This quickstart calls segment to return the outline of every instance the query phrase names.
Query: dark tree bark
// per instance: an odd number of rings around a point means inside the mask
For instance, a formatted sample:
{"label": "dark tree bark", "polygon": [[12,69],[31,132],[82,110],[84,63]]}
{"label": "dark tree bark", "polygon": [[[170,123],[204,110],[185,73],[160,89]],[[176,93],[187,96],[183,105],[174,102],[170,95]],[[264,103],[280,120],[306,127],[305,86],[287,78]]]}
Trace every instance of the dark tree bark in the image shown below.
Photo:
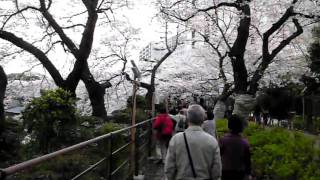
{"label": "dark tree bark", "polygon": [[83,70],[81,75],[81,79],[85,84],[85,86],[88,92],[91,103],[92,109],[92,115],[96,117],[100,117],[101,118],[106,119],[107,113],[105,106],[105,102],[104,97],[105,93],[105,89],[111,87],[111,84],[108,82],[101,84],[95,80],[88,66],[87,60],[91,52],[94,35],[96,23],[98,18],[98,14],[96,10],[97,2],[99,1],[95,0],[93,1],[85,1],[85,4],[88,10],[88,17],[85,30],[84,31],[82,40],[80,45],[79,56],[79,61],[84,61],[83,66]]}
{"label": "dark tree bark", "polygon": [[157,63],[152,69],[151,74],[150,80],[150,84],[147,86],[143,86],[141,87],[146,87],[147,91],[146,98],[147,103],[147,107],[151,109],[152,105],[152,98],[155,91],[155,83],[156,75],[157,71],[163,62],[173,53],[177,46],[177,41],[176,44],[171,50],[168,46],[167,49],[168,50],[167,52]]}
{"label": "dark tree bark", "polygon": [[[294,39],[303,33],[303,29],[299,23],[297,19],[293,18],[293,22],[296,28],[296,32],[280,42],[278,46],[270,53],[269,50],[269,40],[270,36],[278,30],[284,23],[288,21],[289,18],[295,15],[294,11],[293,6],[290,6],[286,11],[279,20],[270,27],[263,35],[262,57],[262,61],[259,65],[254,74],[249,85],[249,88],[248,93],[251,94],[255,94],[258,89],[258,83],[262,77],[265,71],[268,67],[269,65],[279,52],[285,47]],[[297,0],[293,0],[293,4],[297,2]]]}
{"label": "dark tree bark", "polygon": [[104,97],[105,93],[105,89],[111,87],[111,83],[107,82],[103,84],[96,81],[90,72],[88,66],[86,65],[82,74],[81,80],[82,79],[88,92],[91,103],[92,109],[92,115],[96,117],[99,117],[105,119],[107,118],[107,112],[105,106],[105,99]]}
{"label": "dark tree bark", "polygon": [[4,129],[5,118],[4,105],[4,99],[6,90],[7,82],[7,76],[4,71],[1,65],[0,68],[0,136]]}
{"label": "dark tree bark", "polygon": [[63,45],[72,53],[76,60],[72,70],[66,79],[63,79],[58,69],[53,64],[48,57],[46,53],[42,51],[37,47],[12,33],[1,29],[0,32],[0,38],[8,41],[35,56],[39,60],[49,73],[57,86],[70,91],[75,95],[75,91],[81,78],[85,84],[91,101],[93,112],[93,116],[96,116],[104,118],[106,117],[106,110],[104,104],[104,100],[105,88],[111,87],[109,82],[102,84],[98,83],[93,77],[88,66],[87,61],[92,49],[93,39],[99,12],[100,14],[109,9],[100,9],[102,3],[98,5],[98,0],[82,0],[82,2],[86,8],[88,15],[86,23],[84,26],[84,30],[82,34],[82,39],[78,48],[73,41],[66,35],[63,29],[56,21],[49,11],[52,1],[39,0],[40,6],[39,8],[35,7],[29,7],[19,10],[15,13],[9,16],[8,20],[12,17],[25,11],[31,9],[40,12],[47,22],[46,26],[49,26],[53,28],[55,33],[59,36]]}
{"label": "dark tree bark", "polygon": [[244,54],[245,56],[246,47],[249,36],[249,32],[251,21],[251,17],[250,7],[245,0],[239,0],[237,6],[236,4],[236,8],[240,11],[241,11],[243,17],[241,18],[238,29],[237,30],[237,36],[235,41],[232,47],[231,48],[229,55],[232,64],[235,88],[234,89],[235,93],[241,94],[245,94],[247,92],[248,80],[248,75],[247,70],[245,65]]}
{"label": "dark tree bark", "polygon": [[[258,89],[258,83],[263,76],[265,71],[269,65],[272,61],[278,54],[285,47],[294,39],[304,32],[297,19],[293,18],[293,23],[297,30],[293,34],[281,41],[275,49],[270,52],[269,44],[271,35],[278,31],[291,17],[299,16],[304,18],[313,19],[319,19],[319,16],[310,14],[310,15],[297,12],[294,12],[294,5],[300,1],[298,0],[292,0],[291,4],[286,11],[263,35],[262,60],[255,72],[249,82],[248,78],[248,74],[246,66],[244,57],[247,45],[251,23],[250,1],[246,0],[236,0],[233,2],[223,2],[204,8],[197,9],[196,11],[187,17],[185,17],[174,10],[172,14],[164,7],[161,12],[174,18],[180,21],[185,22],[195,17],[199,13],[208,13],[212,10],[218,9],[221,7],[229,7],[236,8],[241,14],[241,18],[238,26],[236,39],[232,45],[228,43],[225,35],[222,31],[222,35],[230,51],[228,54],[232,64],[235,88],[234,86],[234,92],[238,94],[247,94],[254,95]],[[182,0],[183,1],[178,1],[171,6],[166,8],[170,9],[186,2]]]}

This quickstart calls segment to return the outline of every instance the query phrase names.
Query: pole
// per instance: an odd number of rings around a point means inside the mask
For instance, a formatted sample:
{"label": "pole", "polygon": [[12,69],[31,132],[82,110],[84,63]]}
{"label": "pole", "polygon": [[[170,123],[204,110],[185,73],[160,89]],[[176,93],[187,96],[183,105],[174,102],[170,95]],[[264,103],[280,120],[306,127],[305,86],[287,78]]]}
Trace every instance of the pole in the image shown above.
{"label": "pole", "polygon": [[[132,171],[134,175],[136,171],[135,162],[135,156],[136,146],[135,148],[136,142],[136,128],[132,128],[131,131],[131,173]],[[137,85],[136,78],[134,78],[132,101],[132,116],[131,123],[133,127],[136,123],[136,97]]]}
{"label": "pole", "polygon": [[152,96],[152,100],[151,105],[152,103],[151,108],[152,108],[151,111],[152,118],[155,117],[155,92],[153,92]]}
{"label": "pole", "polygon": [[302,99],[303,113],[302,112],[303,116],[303,122],[305,123],[306,122],[305,119],[305,100],[303,95]]}
{"label": "pole", "polygon": [[169,110],[169,105],[168,98],[167,96],[165,100],[166,111],[168,114]]}

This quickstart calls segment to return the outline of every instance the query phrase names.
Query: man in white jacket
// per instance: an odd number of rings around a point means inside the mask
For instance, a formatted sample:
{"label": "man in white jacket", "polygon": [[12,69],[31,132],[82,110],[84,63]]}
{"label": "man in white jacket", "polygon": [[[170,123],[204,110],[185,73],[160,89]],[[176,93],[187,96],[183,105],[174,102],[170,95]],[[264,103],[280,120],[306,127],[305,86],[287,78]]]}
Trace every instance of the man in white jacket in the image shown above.
{"label": "man in white jacket", "polygon": [[221,161],[220,152],[217,140],[212,136],[204,132],[201,127],[200,127],[205,118],[205,112],[203,108],[199,105],[191,105],[188,109],[187,114],[187,118],[189,126],[184,132],[179,133],[172,137],[171,141],[170,141],[165,163],[165,174],[168,180],[186,180],[190,179],[205,180],[216,180],[220,178],[221,174]]}

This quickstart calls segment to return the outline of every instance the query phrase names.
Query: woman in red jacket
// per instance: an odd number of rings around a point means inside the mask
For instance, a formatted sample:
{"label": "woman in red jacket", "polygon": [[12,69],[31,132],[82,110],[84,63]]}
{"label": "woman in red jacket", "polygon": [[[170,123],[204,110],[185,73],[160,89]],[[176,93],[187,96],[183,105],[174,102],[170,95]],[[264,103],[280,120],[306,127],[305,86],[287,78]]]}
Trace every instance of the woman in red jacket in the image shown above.
{"label": "woman in red jacket", "polygon": [[153,129],[157,130],[156,131],[156,136],[158,141],[159,141],[161,152],[162,162],[164,163],[169,142],[172,136],[173,130],[174,125],[172,120],[164,107],[160,108],[160,113],[156,118],[153,124]]}

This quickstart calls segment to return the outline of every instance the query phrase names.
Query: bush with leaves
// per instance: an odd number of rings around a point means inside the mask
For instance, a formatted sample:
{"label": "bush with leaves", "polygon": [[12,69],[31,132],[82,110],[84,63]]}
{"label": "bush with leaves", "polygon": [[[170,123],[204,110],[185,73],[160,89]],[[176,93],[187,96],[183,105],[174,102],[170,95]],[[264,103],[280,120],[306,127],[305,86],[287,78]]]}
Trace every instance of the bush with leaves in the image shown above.
{"label": "bush with leaves", "polygon": [[[110,149],[110,142],[106,139],[107,140],[102,140],[87,146],[79,150],[68,153],[62,156],[59,156],[27,171],[16,175],[13,179],[25,180],[42,179],[50,179],[54,180],[65,179],[71,179],[78,174],[103,158],[107,156],[109,158]],[[104,161],[91,172],[84,176],[80,179],[87,180],[104,179],[109,168],[109,160]],[[124,128],[124,126],[119,124],[113,123],[105,123],[100,127],[96,129],[92,129],[93,136],[95,137],[113,132],[120,129]],[[111,161],[113,166],[112,170],[114,170],[125,160],[126,160],[129,153],[128,149],[126,149],[121,152],[113,156]],[[113,140],[112,149],[114,151],[122,146],[127,143],[128,138],[128,134],[121,134],[112,136]],[[112,178],[115,179],[124,179],[123,176],[128,175],[128,167],[124,167],[121,171]],[[97,118],[83,117],[83,120],[96,122]]]}
{"label": "bush with leaves", "polygon": [[19,122],[11,118],[6,118],[4,124],[4,130],[0,135],[0,168],[3,168],[15,163],[20,158],[19,151],[21,147],[21,141],[23,134],[23,132],[22,123]]}
{"label": "bush with leaves", "polygon": [[[127,100],[127,106],[125,109],[119,110],[112,112],[112,121],[117,123],[130,124],[131,124],[132,108],[132,96],[130,96]],[[146,111],[145,112],[146,106],[146,102],[144,97],[139,95],[137,95],[136,104],[136,122],[141,122],[148,119],[148,115]]]}
{"label": "bush with leaves", "polygon": [[[320,148],[316,141],[320,142],[319,137],[308,135],[303,133],[280,128],[264,128],[253,123],[249,123],[249,126],[245,129],[243,135],[249,140],[252,155],[251,157],[253,170],[258,179],[274,179],[285,180],[289,179],[310,180],[315,180],[320,177],[320,171],[318,170],[320,166]],[[217,125],[218,137],[221,137],[224,133],[228,131],[226,120],[218,120]]]}
{"label": "bush with leaves", "polygon": [[[301,130],[305,131],[306,129],[306,122],[304,121],[302,116],[295,116],[293,119],[293,125],[294,129]],[[319,134],[320,132],[320,117],[313,117],[313,125],[312,127],[313,133]]]}
{"label": "bush with leaves", "polygon": [[73,142],[72,136],[74,136],[77,122],[75,116],[76,110],[75,103],[76,101],[72,93],[59,88],[60,89],[44,91],[41,97],[35,98],[28,104],[22,114],[23,122],[24,126],[31,135],[31,140],[35,146],[35,150],[44,153],[51,151],[58,148],[63,145],[67,145]]}

